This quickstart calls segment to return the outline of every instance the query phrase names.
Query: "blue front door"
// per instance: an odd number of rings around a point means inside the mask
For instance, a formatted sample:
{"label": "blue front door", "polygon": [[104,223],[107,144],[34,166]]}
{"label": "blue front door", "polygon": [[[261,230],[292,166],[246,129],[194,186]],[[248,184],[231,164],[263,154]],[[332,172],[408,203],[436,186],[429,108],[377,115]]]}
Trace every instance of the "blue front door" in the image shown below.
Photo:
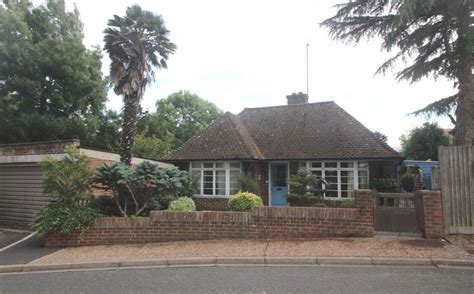
{"label": "blue front door", "polygon": [[270,163],[270,182],[271,204],[273,206],[284,206],[288,205],[287,200],[288,186],[287,182],[288,178],[288,163]]}

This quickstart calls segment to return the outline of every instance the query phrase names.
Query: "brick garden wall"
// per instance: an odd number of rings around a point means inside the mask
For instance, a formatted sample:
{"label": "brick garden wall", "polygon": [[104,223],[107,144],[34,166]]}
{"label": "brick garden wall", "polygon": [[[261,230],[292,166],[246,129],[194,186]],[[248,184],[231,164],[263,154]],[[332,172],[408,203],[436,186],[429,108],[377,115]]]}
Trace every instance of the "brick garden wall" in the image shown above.
{"label": "brick garden wall", "polygon": [[421,201],[422,225],[423,236],[430,239],[443,237],[444,233],[444,226],[443,211],[442,204],[441,191],[433,191],[424,190],[416,192],[416,197],[420,197]]}
{"label": "brick garden wall", "polygon": [[199,240],[245,238],[245,239],[308,240],[324,237],[368,237],[373,236],[374,230],[373,216],[374,206],[374,192],[369,190],[359,190],[356,195],[356,208],[284,207],[263,207],[255,208],[250,212],[241,212],[208,211],[188,212],[156,211],[151,213],[150,217],[136,218],[103,218],[97,219],[92,227],[86,231],[81,242],[78,233],[65,236],[54,234],[50,234],[45,237],[45,247],[53,247],[139,243],[187,240]]}

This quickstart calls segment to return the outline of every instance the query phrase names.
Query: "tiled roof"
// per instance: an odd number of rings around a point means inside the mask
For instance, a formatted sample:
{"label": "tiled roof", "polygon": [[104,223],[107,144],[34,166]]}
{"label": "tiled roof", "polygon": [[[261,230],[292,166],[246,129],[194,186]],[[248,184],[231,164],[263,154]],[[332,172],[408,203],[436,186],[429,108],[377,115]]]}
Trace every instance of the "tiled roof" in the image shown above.
{"label": "tiled roof", "polygon": [[182,146],[169,155],[165,160],[206,160],[229,159],[263,159],[272,160],[295,159],[344,159],[397,158],[401,155],[379,139],[369,130],[334,102],[315,103],[256,108],[246,108],[238,115],[227,113],[213,123],[206,129],[192,138]]}

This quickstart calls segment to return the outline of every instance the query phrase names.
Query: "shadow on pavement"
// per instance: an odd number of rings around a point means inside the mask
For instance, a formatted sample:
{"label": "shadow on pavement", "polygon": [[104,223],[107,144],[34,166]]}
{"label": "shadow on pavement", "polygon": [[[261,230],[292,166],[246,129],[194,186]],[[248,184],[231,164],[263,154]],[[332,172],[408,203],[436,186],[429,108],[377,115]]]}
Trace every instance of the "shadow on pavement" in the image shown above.
{"label": "shadow on pavement", "polygon": [[0,253],[0,265],[25,264],[30,262],[34,260],[59,250],[59,248],[45,248],[42,246],[43,242],[41,237],[35,235],[28,239]]}

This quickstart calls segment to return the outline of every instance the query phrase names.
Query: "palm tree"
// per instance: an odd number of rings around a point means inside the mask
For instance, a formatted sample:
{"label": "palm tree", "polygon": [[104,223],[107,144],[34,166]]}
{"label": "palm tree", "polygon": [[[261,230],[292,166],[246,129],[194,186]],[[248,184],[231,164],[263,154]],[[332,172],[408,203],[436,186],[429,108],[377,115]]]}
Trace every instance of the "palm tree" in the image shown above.
{"label": "palm tree", "polygon": [[117,95],[122,95],[124,102],[120,158],[125,164],[130,165],[133,154],[134,139],[136,132],[136,126],[140,109],[140,102],[143,96],[146,86],[154,80],[154,73],[153,68],[167,68],[166,59],[176,50],[176,46],[168,38],[168,31],[161,16],[142,9],[138,4],[127,8],[125,17],[114,15],[113,19],[108,19],[108,26],[104,31],[104,50],[108,53],[111,60],[110,72],[111,80],[114,86],[114,90]]}

